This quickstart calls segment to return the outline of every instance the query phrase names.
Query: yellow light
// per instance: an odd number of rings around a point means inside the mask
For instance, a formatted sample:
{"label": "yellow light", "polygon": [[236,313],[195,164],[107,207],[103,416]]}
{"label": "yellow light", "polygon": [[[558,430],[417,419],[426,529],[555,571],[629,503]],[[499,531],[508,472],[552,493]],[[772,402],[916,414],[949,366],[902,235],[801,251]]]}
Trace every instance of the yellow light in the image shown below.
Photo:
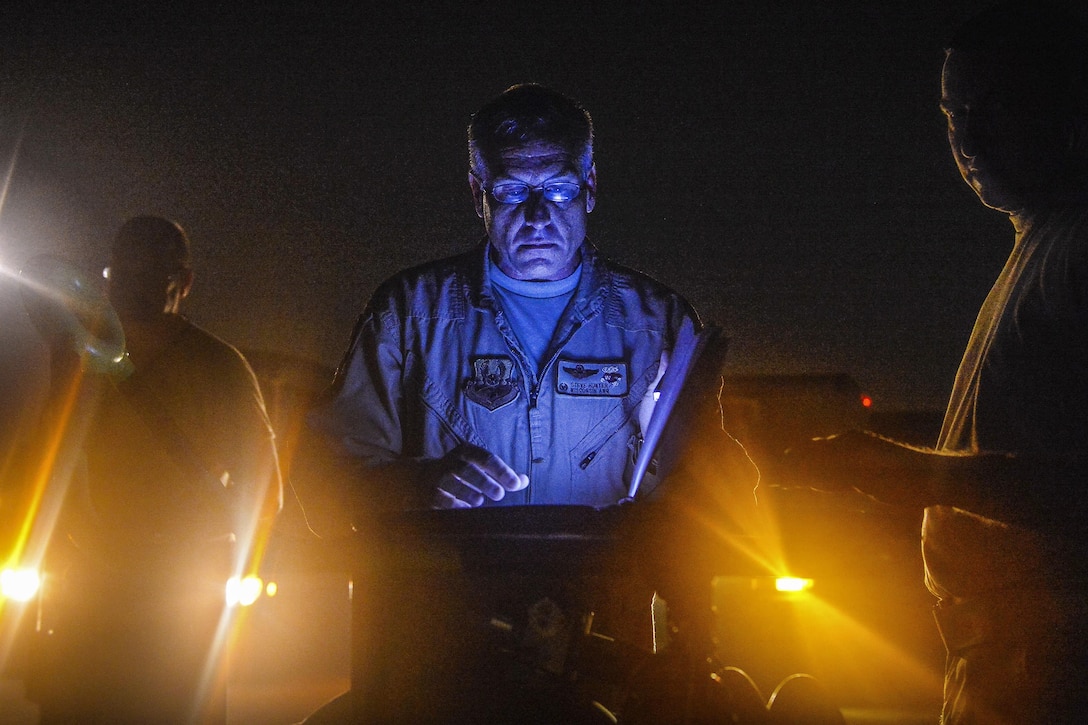
{"label": "yellow light", "polygon": [[253,574],[243,578],[231,577],[228,581],[226,587],[226,601],[229,606],[250,606],[259,598],[264,587],[262,580]]}
{"label": "yellow light", "polygon": [[265,594],[269,597],[274,597],[278,592],[278,586],[276,582],[268,582],[265,588]]}
{"label": "yellow light", "polygon": [[780,592],[800,592],[808,590],[813,587],[813,580],[795,577],[780,577],[775,580],[775,589]]}
{"label": "yellow light", "polygon": [[41,585],[41,579],[39,574],[36,570],[28,568],[5,568],[0,573],[0,595],[7,599],[23,602],[31,601],[37,594]]}

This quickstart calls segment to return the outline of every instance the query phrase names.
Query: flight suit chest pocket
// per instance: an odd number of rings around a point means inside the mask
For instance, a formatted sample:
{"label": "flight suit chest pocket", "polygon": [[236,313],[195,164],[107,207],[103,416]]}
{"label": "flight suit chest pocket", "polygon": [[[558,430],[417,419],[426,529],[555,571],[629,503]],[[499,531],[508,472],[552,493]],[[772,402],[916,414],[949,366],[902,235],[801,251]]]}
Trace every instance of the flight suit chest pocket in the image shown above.
{"label": "flight suit chest pocket", "polygon": [[424,408],[434,419],[430,422],[423,422],[423,430],[432,429],[437,426],[433,433],[425,434],[425,438],[453,436],[453,446],[447,443],[439,446],[444,450],[449,450],[458,443],[465,442],[480,446],[485,444],[477,434],[474,427],[458,407],[456,403],[441,385],[428,377],[423,380],[421,391],[421,402]]}

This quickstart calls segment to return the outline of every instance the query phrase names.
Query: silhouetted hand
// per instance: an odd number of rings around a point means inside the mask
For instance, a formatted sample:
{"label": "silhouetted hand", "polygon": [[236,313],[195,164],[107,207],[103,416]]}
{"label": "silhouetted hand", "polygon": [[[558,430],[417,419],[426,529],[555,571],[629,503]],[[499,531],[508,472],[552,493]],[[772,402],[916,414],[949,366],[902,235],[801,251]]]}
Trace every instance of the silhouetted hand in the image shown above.
{"label": "silhouetted hand", "polygon": [[781,488],[807,488],[825,492],[858,491],[890,504],[923,507],[931,502],[933,491],[941,471],[938,456],[929,450],[907,445],[867,431],[854,430],[831,437],[814,439],[788,450],[772,469],[770,485]]}

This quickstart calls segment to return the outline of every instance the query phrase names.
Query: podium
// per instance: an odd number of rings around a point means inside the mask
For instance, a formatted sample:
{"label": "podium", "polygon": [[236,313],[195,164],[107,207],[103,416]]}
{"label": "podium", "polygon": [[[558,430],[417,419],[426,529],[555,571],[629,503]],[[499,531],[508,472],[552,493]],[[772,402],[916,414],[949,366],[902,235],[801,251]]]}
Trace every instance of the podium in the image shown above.
{"label": "podium", "polygon": [[[410,512],[394,516],[356,535],[353,570],[351,722],[363,723],[609,723],[622,711],[624,722],[695,722],[689,719],[661,720],[662,710],[682,717],[694,707],[723,707],[720,693],[712,705],[700,688],[714,686],[710,676],[710,570],[753,566],[726,546],[706,556],[715,563],[700,562],[700,554],[669,544],[686,540],[652,504],[629,504],[599,510],[580,506],[534,506]],[[668,617],[654,594],[668,601]]]}

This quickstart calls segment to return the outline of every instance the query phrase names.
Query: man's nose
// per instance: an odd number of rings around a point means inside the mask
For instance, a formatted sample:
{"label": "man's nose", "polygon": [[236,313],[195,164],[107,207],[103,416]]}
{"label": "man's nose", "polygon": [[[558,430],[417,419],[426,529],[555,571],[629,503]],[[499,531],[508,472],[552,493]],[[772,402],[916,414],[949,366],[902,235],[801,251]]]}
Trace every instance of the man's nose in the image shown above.
{"label": "man's nose", "polygon": [[533,226],[543,226],[549,223],[552,210],[551,206],[551,202],[544,198],[543,191],[539,189],[535,189],[529,191],[529,198],[524,202],[525,206],[525,215],[527,223]]}

